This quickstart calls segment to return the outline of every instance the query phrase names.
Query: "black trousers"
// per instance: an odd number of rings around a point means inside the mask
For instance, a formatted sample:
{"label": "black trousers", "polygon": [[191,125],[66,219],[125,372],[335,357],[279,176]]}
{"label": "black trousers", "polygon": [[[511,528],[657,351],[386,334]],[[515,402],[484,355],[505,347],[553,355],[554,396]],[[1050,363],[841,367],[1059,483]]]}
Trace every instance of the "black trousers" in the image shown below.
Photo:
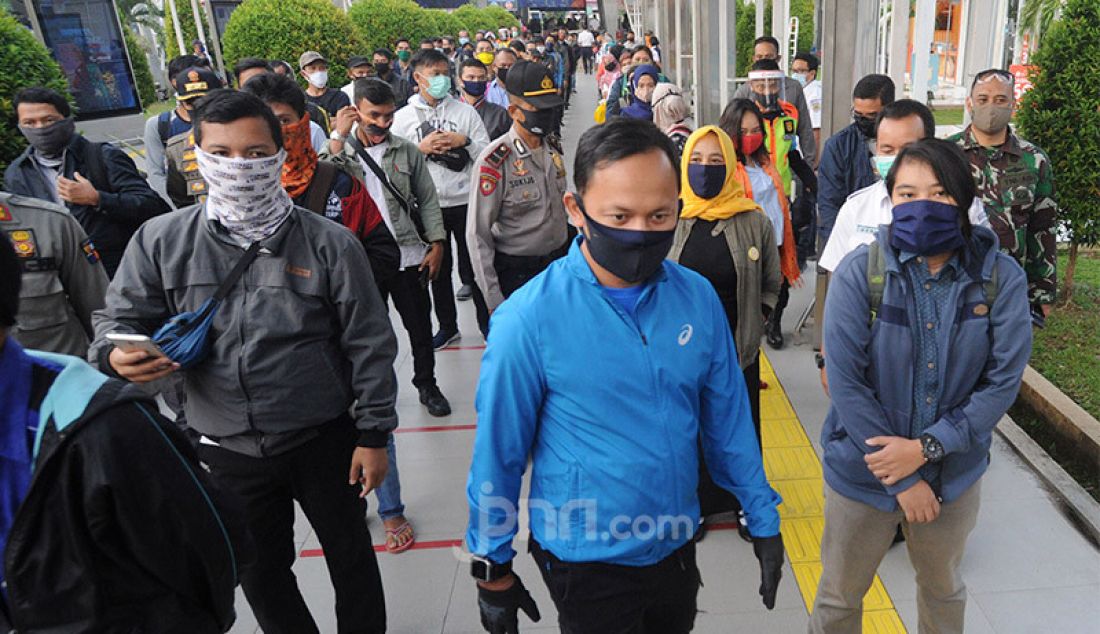
{"label": "black trousers", "polygon": [[[498,253],[494,257],[494,268],[496,272],[502,295],[507,298],[526,283],[547,268],[552,262],[566,254],[568,250],[569,240],[566,244],[544,256],[516,256]],[[484,320],[487,327],[489,317],[486,303],[479,289],[475,287],[476,291],[474,295],[479,324]]]}
{"label": "black trousers", "polygon": [[319,436],[278,456],[255,458],[210,445],[200,445],[199,454],[218,484],[242,506],[253,548],[247,560],[239,562],[240,581],[248,601],[264,633],[311,634],[319,630],[305,604],[291,568],[296,558],[294,535],[294,500],[298,501],[321,543],[336,597],[335,608],[339,633],[366,633],[385,632],[386,614],[381,578],[366,521],[366,502],[358,496],[360,488],[347,485],[349,465],[359,435],[347,415],[322,427]]}
{"label": "black trousers", "polygon": [[[701,516],[705,518],[716,514],[740,510],[741,506],[735,495],[718,485],[712,478],[706,465],[703,451],[702,436],[699,438],[699,482],[697,490],[699,499]],[[743,371],[757,440],[762,450],[761,429],[760,396],[760,362],[759,357]]]}
{"label": "black trousers", "polygon": [[585,74],[589,74],[592,72],[593,60],[593,56],[594,54],[591,47],[582,47],[580,50],[581,60]]}
{"label": "black trousers", "polygon": [[452,280],[452,274],[455,260],[451,244],[452,234],[457,248],[457,262],[460,281],[465,285],[475,286],[475,279],[465,234],[467,205],[441,208],[447,236],[444,243],[444,253],[440,272],[431,285],[431,292],[437,319],[442,330],[457,330],[457,311]]}
{"label": "black trousers", "polygon": [[432,341],[431,302],[428,289],[420,284],[420,271],[415,267],[409,267],[379,282],[379,288],[384,302],[391,297],[408,335],[412,352],[414,372],[412,383],[418,388],[434,384],[434,350]]}
{"label": "black trousers", "polygon": [[529,549],[549,590],[559,615],[561,634],[677,634],[691,632],[697,611],[697,596],[701,578],[696,562],[695,543],[691,541],[670,556],[654,565],[639,567],[599,563],[564,563],[531,538]]}

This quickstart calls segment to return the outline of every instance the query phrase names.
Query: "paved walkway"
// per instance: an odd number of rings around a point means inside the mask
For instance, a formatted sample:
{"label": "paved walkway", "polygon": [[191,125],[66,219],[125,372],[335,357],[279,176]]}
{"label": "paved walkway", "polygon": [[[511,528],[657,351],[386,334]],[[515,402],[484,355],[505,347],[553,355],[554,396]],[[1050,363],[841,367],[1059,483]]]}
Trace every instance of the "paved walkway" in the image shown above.
{"label": "paved walkway", "polygon": [[[391,633],[480,633],[474,584],[452,550],[465,533],[466,511],[464,491],[476,421],[473,401],[483,343],[477,331],[472,304],[459,303],[463,339],[453,348],[436,354],[439,384],[452,403],[454,414],[441,420],[429,417],[411,387],[412,364],[406,338],[393,314],[401,346],[397,370],[400,383],[398,452],[406,512],[418,533],[418,548],[400,555],[378,555],[386,590]],[[820,508],[818,440],[828,401],[820,387],[810,348],[790,333],[798,317],[812,297],[812,279],[807,287],[795,290],[785,318],[788,346],[780,351],[769,351],[764,378],[773,384],[764,394],[765,461],[769,476],[788,501],[781,510],[789,552],[774,612],[763,609],[757,594],[759,571],[751,547],[730,530],[711,531],[699,547],[699,562],[705,586],[700,591],[696,632],[805,632],[808,601],[812,600]],[[967,633],[1100,633],[1100,551],[1070,524],[1052,495],[997,436],[991,466],[983,484],[981,513],[962,565],[968,589]],[[867,598],[868,632],[917,631],[915,584],[904,546],[892,548],[879,571],[881,581]],[[295,533],[301,555],[295,566],[301,589],[323,633],[336,632],[332,592],[318,542],[301,515]],[[595,104],[595,83],[581,74],[574,107],[568,115],[564,143],[571,177],[572,153],[580,134],[592,124],[591,111]],[[529,556],[521,553],[515,564],[542,610],[543,621],[534,625],[521,616],[522,631],[557,631],[553,605]],[[240,592],[235,633],[255,632],[257,626]],[[385,542],[372,495],[370,525],[375,545]]]}

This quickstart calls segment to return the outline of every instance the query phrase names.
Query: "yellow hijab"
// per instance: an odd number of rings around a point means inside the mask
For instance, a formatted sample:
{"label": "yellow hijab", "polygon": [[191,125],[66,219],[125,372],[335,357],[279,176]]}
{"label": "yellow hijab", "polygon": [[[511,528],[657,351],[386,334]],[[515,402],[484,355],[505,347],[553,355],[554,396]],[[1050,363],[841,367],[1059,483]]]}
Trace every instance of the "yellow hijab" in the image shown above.
{"label": "yellow hijab", "polygon": [[[738,174],[745,169],[739,163],[730,137],[720,127],[713,125],[706,125],[693,132],[686,142],[681,159],[681,199],[683,204],[681,218],[699,218],[706,221],[723,220],[742,212],[758,209],[757,204],[750,198],[746,196]],[[705,199],[695,194],[689,183],[688,172],[692,150],[699,140],[709,134],[716,134],[727,166],[723,189],[715,198]]]}

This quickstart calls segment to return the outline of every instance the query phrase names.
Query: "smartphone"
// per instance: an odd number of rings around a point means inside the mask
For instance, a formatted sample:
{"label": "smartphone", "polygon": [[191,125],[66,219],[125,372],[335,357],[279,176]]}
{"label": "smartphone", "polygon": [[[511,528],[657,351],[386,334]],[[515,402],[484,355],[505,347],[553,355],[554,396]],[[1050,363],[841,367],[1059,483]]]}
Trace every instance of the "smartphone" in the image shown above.
{"label": "smartphone", "polygon": [[147,335],[127,333],[116,333],[112,332],[105,335],[106,339],[125,352],[130,352],[136,350],[141,350],[155,357],[168,357]]}

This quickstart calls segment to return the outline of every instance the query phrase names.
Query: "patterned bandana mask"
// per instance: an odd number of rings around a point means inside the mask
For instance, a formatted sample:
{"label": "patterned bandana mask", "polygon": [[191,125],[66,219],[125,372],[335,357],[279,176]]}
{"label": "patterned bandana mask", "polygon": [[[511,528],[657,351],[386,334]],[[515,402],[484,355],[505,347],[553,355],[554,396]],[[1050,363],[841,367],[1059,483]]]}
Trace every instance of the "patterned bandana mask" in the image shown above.
{"label": "patterned bandana mask", "polygon": [[293,207],[293,202],[282,186],[281,175],[287,151],[281,149],[275,156],[254,159],[221,157],[209,154],[196,147],[195,152],[200,172],[208,186],[208,197],[206,203],[207,216],[218,221],[233,235],[252,242],[267,238],[274,234],[286,219]]}
{"label": "patterned bandana mask", "polygon": [[286,159],[282,168],[282,185],[292,199],[303,195],[307,190],[316,170],[318,160],[318,156],[312,145],[310,120],[307,112],[297,123],[282,126]]}

